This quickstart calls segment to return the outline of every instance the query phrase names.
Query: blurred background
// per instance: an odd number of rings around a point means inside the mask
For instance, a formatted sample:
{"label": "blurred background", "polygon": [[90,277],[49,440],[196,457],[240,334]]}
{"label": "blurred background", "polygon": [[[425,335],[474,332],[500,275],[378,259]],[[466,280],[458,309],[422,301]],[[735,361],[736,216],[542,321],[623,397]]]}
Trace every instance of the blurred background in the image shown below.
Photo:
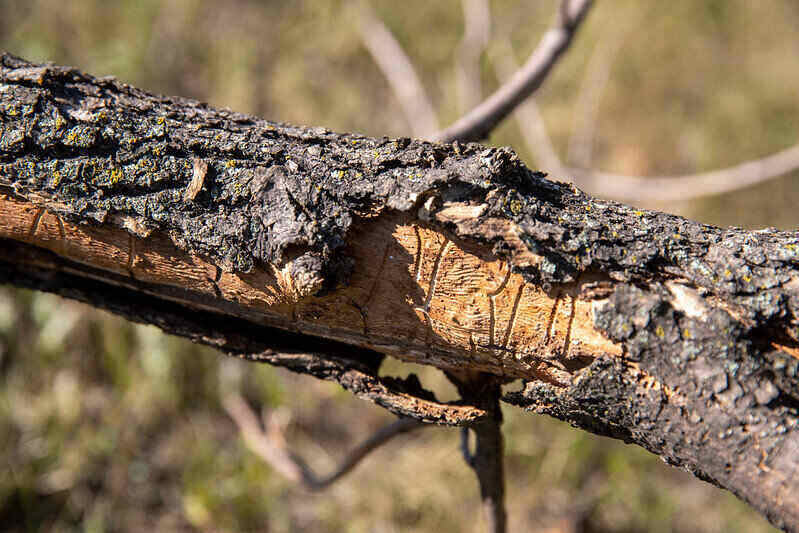
{"label": "blurred background", "polygon": [[[250,401],[281,414],[288,442],[322,472],[331,469],[350,447],[393,419],[389,414],[330,385],[261,365],[228,360],[216,352],[56,297],[0,287],[0,531],[257,531],[450,532],[483,530],[476,480],[459,455],[457,429],[430,428],[395,439],[327,491],[311,494],[288,482],[248,451],[219,402],[223,380],[237,379]],[[570,49],[535,96],[536,109],[502,124],[487,143],[513,146],[528,164],[567,181],[566,167],[582,167],[634,176],[679,175],[720,169],[777,152],[799,142],[799,4],[793,0],[620,0],[596,3]],[[30,60],[69,64],[96,75],[109,75],[152,92],[190,97],[273,120],[381,136],[408,136],[415,132],[390,84],[364,44],[364,4],[342,1],[62,0],[3,0],[0,4],[0,48]],[[771,532],[770,525],[734,497],[665,464],[643,450],[576,431],[555,421],[508,408],[505,413],[510,531],[711,532]],[[372,1],[372,16],[386,25],[410,58],[440,126],[446,126],[499,85],[512,60],[523,63],[553,20],[558,2],[493,0],[487,47],[468,47],[481,39],[474,3]],[[799,228],[799,171],[721,196],[694,199],[688,186],[679,202],[636,202],[716,225]],[[425,384],[451,395],[438,371],[416,367]]]}

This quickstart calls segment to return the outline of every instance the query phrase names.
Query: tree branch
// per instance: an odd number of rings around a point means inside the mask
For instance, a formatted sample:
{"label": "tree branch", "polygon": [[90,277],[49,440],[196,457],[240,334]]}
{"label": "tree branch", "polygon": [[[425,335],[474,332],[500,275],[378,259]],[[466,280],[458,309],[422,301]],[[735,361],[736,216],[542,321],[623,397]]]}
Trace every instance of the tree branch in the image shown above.
{"label": "tree branch", "polygon": [[391,356],[461,374],[477,374],[484,385],[523,379],[524,388],[503,398],[509,402],[645,448],[748,501],[780,528],[799,530],[799,457],[799,242],[794,232],[713,228],[670,215],[597,200],[527,169],[510,149],[382,139],[277,124],[179,98],[156,96],[106,78],[97,79],[70,68],[33,64],[6,55],[0,56],[0,282],[71,296],[241,357],[277,364],[333,381],[402,415],[436,423],[476,426],[496,415],[475,396],[445,405],[439,402],[413,378],[400,380],[378,375],[382,357]]}
{"label": "tree branch", "polygon": [[621,22],[614,19],[614,26],[606,30],[593,51],[584,75],[576,104],[576,120],[577,124],[569,141],[568,154],[566,159],[569,164],[575,167],[588,169],[592,167],[593,147],[600,101],[609,80],[614,61],[630,30],[637,26],[637,20]]}
{"label": "tree branch", "polygon": [[509,80],[487,99],[453,124],[433,137],[442,142],[463,141],[478,141],[486,138],[496,125],[507,117],[521,102],[538,89],[560,57],[571,43],[576,31],[592,4],[592,0],[563,0],[556,26],[547,31],[536,49],[522,68]]}
{"label": "tree branch", "polygon": [[464,18],[464,33],[458,49],[455,66],[456,70],[457,88],[461,111],[465,112],[478,104],[482,98],[482,90],[480,60],[490,39],[491,27],[491,11],[487,0],[462,0],[461,4]]}
{"label": "tree branch", "polygon": [[[487,530],[491,533],[504,533],[507,528],[507,519],[505,507],[504,476],[504,444],[501,430],[502,414],[500,407],[501,391],[501,382],[490,376],[468,373],[448,373],[448,376],[458,388],[463,397],[484,408],[491,416],[480,423],[463,429],[461,435],[461,451],[466,463],[475,473],[478,479],[484,516],[487,523]],[[468,435],[469,431],[475,434],[475,452],[470,451]]]}
{"label": "tree branch", "polygon": [[[559,178],[563,178],[567,176],[562,163],[547,131],[545,123],[534,97],[530,97],[519,103],[513,113],[528,150],[532,153],[538,167]],[[501,80],[509,79],[519,68],[513,57],[514,53],[510,42],[506,39],[499,38],[494,44],[494,51],[491,61],[494,67],[497,78]]]}
{"label": "tree branch", "polygon": [[247,447],[286,478],[301,485],[308,490],[316,491],[323,490],[347,474],[365,458],[368,454],[397,436],[426,426],[415,420],[406,418],[402,418],[384,427],[352,450],[333,472],[323,477],[317,476],[305,461],[287,449],[280,429],[275,421],[271,419],[266,431],[262,430],[255,414],[239,394],[229,393],[222,400],[224,408],[236,424]]}
{"label": "tree branch", "polygon": [[507,528],[507,518],[505,508],[503,450],[504,446],[500,423],[493,421],[474,426],[471,430],[475,433],[476,442],[473,460],[471,465],[479,480],[483,512],[488,525],[487,530],[492,533],[504,533]]}
{"label": "tree branch", "polygon": [[426,138],[439,129],[438,121],[432,101],[427,94],[410,60],[392,33],[374,12],[366,1],[360,2],[359,23],[356,27],[363,43],[389,83],[403,110],[408,123],[416,138]]}
{"label": "tree branch", "polygon": [[653,201],[682,201],[740,190],[795,171],[799,168],[799,144],[760,159],[751,160],[731,167],[702,173],[677,176],[665,176],[637,177],[605,172],[572,168],[567,171],[579,179],[579,183],[589,192],[622,201],[640,202]]}
{"label": "tree branch", "polygon": [[[553,146],[543,119],[533,99],[529,99],[520,103],[514,112],[518,117],[517,121],[527,146],[543,169],[560,178],[570,178],[578,186],[593,194],[620,201],[635,202],[653,202],[684,201],[743,189],[789,173],[799,169],[799,144],[763,158],[752,160],[730,167],[713,171],[688,175],[640,177],[598,171],[588,168],[565,167]],[[609,61],[625,33],[623,29],[606,45],[597,50],[596,56],[591,62],[596,72],[588,74],[585,85],[599,87],[605,83]],[[507,41],[500,40],[494,45],[495,49],[492,60],[499,79],[507,79],[516,67],[511,46]],[[589,139],[592,135],[592,119],[585,119],[586,123],[570,145],[570,153],[580,154],[578,158],[585,161],[590,160]],[[585,97],[585,104],[578,106],[590,115],[597,97]],[[588,93],[592,95],[599,93],[595,90]]]}

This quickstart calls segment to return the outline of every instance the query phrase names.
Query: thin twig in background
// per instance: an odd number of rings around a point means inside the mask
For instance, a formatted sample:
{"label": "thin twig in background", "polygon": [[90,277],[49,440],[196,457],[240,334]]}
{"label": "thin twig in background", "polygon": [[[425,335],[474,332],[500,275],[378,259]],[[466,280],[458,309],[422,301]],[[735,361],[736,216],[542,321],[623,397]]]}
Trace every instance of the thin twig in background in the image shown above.
{"label": "thin twig in background", "polygon": [[491,32],[491,11],[487,0],[461,0],[464,19],[464,33],[458,49],[455,64],[458,96],[460,111],[464,113],[478,104],[482,99],[481,66],[481,57],[489,41]]}
{"label": "thin twig in background", "polygon": [[[799,144],[763,158],[749,161],[725,169],[688,175],[672,176],[639,177],[598,171],[587,168],[576,168],[564,166],[554,147],[543,119],[533,98],[527,98],[515,111],[518,125],[529,150],[540,167],[558,179],[571,181],[588,193],[619,201],[632,202],[658,201],[662,202],[691,200],[697,198],[730,192],[761,183],[799,169]],[[499,39],[493,44],[491,58],[498,79],[505,79],[515,68],[513,49],[507,39]],[[601,71],[609,72],[613,49],[620,46],[626,31],[622,29],[616,43],[608,45],[609,53],[602,52],[601,61],[607,65],[597,65],[597,78],[602,78]],[[600,88],[605,82],[599,79],[595,90],[596,96],[589,98],[598,103]],[[593,125],[590,132],[583,132],[584,139],[578,142],[589,143],[587,139],[593,136]],[[596,115],[595,107],[590,113]],[[587,78],[593,77],[589,72]]]}
{"label": "thin twig in background", "polygon": [[635,25],[625,18],[623,27],[621,21],[614,19],[614,27],[605,30],[602,37],[597,44],[587,66],[586,72],[583,78],[575,108],[576,125],[570,139],[566,159],[567,163],[571,166],[588,169],[592,167],[593,149],[599,106],[610,77],[611,70],[618,53],[630,31]]}
{"label": "thin twig in background", "polygon": [[637,177],[591,170],[569,169],[568,173],[580,177],[580,183],[587,192],[608,198],[626,202],[657,201],[664,202],[686,200],[729,192],[755,185],[799,169],[799,144],[766,157],[719,170],[689,175],[675,176]]}
{"label": "thin twig in background", "polygon": [[434,139],[441,142],[464,141],[478,141],[486,138],[496,125],[509,115],[522,101],[533,93],[543,82],[559,58],[571,43],[577,29],[593,3],[593,0],[563,0],[556,25],[547,31],[538,46],[523,67],[493,94],[449,127],[435,135]]}
{"label": "thin twig in background", "polygon": [[222,398],[223,407],[236,424],[247,447],[285,477],[309,490],[318,491],[324,489],[348,473],[364,458],[371,452],[396,436],[424,427],[424,424],[412,419],[400,419],[382,428],[354,449],[350,453],[330,475],[320,477],[313,472],[306,462],[288,450],[279,424],[271,418],[265,431],[262,429],[257,416],[239,393],[229,393]]}
{"label": "thin twig in background", "polygon": [[[559,179],[566,179],[564,168],[548,133],[534,96],[533,95],[520,103],[514,112],[514,116],[516,120],[527,147],[535,159],[536,166]],[[519,69],[515,61],[512,46],[507,38],[496,39],[492,47],[491,62],[494,68],[497,79],[502,80],[507,79]]]}
{"label": "thin twig in background", "polygon": [[429,138],[439,127],[435,109],[420,80],[410,60],[392,33],[373,11],[367,2],[360,2],[359,7],[359,22],[356,26],[362,41],[390,85],[402,108],[413,135],[418,138]]}

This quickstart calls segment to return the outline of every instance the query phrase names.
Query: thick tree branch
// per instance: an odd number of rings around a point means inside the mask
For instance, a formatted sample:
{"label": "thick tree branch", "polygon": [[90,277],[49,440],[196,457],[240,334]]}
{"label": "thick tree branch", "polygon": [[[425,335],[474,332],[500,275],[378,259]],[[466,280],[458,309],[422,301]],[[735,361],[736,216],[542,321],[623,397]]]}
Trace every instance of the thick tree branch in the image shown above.
{"label": "thick tree branch", "polygon": [[510,149],[369,138],[277,124],[177,98],[155,96],[108,79],[99,80],[70,68],[36,65],[8,56],[0,57],[0,281],[80,299],[236,355],[278,364],[334,381],[400,414],[428,421],[472,426],[489,421],[492,412],[477,401],[440,404],[415,381],[378,376],[381,357],[388,355],[458,373],[482,373],[491,384],[522,378],[527,385],[505,400],[567,421],[582,428],[637,444],[746,499],[779,527],[799,531],[799,452],[799,242],[795,232],[727,230],[600,200],[526,169]]}
{"label": "thick tree branch", "polygon": [[592,0],[563,0],[555,28],[548,30],[537,47],[523,67],[491,96],[453,124],[435,135],[434,139],[442,142],[461,141],[478,141],[486,138],[496,125],[503,120],[526,98],[538,89],[560,57],[570,45],[578,27],[585,17],[592,4]]}

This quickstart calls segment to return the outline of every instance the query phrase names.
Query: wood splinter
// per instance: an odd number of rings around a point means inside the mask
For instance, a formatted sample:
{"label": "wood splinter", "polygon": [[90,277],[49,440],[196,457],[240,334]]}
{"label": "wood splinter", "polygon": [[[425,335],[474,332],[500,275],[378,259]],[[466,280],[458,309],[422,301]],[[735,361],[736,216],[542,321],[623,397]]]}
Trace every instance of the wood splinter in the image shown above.
{"label": "wood splinter", "polygon": [[193,172],[191,180],[184,192],[183,197],[184,201],[188,202],[193,201],[202,189],[208,169],[208,165],[204,160],[197,158],[192,158]]}

